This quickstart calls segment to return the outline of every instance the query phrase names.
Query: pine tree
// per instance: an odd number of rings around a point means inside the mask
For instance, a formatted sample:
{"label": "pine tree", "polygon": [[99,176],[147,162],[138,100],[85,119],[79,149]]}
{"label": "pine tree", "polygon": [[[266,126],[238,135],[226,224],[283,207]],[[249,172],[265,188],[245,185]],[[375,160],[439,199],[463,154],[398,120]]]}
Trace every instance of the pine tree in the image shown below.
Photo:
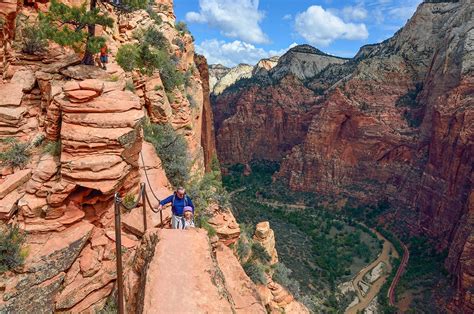
{"label": "pine tree", "polygon": [[[106,13],[102,13],[97,6],[101,0],[90,0],[89,10],[85,1],[80,7],[74,6],[69,6],[56,0],[52,0],[51,5],[48,11],[44,13],[40,13],[39,17],[41,30],[45,37],[63,46],[69,46],[76,50],[81,50],[85,45],[85,50],[84,57],[82,61],[84,64],[93,65],[94,63],[93,55],[99,52],[101,47],[105,44],[105,38],[95,35],[95,26],[100,25],[104,27],[113,27],[114,20]],[[129,12],[138,9],[146,8],[148,4],[148,0],[122,0],[111,3],[118,12]]]}

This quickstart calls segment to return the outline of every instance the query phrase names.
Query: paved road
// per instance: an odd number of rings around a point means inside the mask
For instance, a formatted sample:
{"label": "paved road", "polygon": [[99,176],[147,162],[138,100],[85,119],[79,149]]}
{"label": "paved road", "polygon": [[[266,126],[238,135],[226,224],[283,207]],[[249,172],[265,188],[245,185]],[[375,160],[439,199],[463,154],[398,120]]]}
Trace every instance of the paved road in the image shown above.
{"label": "paved road", "polygon": [[389,300],[389,304],[392,306],[396,305],[395,304],[395,290],[396,286],[408,263],[409,257],[409,252],[405,244],[402,243],[404,254],[402,260],[395,276],[394,279],[391,284],[388,292]]}

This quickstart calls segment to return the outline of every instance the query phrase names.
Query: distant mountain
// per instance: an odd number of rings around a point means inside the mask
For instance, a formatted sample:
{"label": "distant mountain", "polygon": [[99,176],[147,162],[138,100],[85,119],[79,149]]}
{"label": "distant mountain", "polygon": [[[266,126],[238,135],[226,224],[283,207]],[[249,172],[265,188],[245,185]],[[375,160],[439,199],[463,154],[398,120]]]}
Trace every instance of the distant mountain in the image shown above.
{"label": "distant mountain", "polygon": [[456,294],[452,306],[466,313],[474,311],[474,265],[472,261],[474,254],[474,192],[472,187],[474,151],[474,105],[473,73],[474,69],[474,24],[472,2],[467,0],[454,1],[426,1],[420,5],[412,18],[391,38],[381,43],[363,46],[354,58],[346,59],[330,56],[308,45],[294,47],[281,57],[273,68],[262,74],[238,81],[212,99],[215,122],[218,155],[222,163],[247,163],[255,159],[281,160],[281,168],[277,177],[285,181],[292,190],[309,191],[336,199],[355,200],[361,204],[375,204],[381,200],[388,200],[397,211],[388,219],[394,222],[393,227],[400,234],[422,234],[432,239],[438,250],[449,250],[445,265],[453,277]]}

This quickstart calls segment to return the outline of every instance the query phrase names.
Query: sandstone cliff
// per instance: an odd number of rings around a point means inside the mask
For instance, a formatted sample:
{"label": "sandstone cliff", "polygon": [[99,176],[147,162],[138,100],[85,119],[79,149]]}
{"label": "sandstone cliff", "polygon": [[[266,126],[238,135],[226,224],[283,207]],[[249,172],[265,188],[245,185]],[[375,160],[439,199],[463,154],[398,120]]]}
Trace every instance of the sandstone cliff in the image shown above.
{"label": "sandstone cliff", "polygon": [[[27,237],[22,252],[27,256],[23,264],[0,275],[0,312],[77,312],[96,313],[116,294],[117,280],[114,223],[114,195],[117,191],[124,200],[137,196],[140,182],[146,183],[152,205],[158,205],[151,188],[159,199],[169,195],[172,187],[153,146],[143,140],[142,126],[145,118],[157,123],[170,123],[177,132],[185,136],[194,164],[193,172],[199,177],[209,167],[215,150],[212,116],[209,99],[209,78],[206,59],[194,54],[192,35],[176,31],[172,0],[157,1],[151,8],[162,20],[159,29],[169,42],[179,71],[189,74],[187,83],[182,89],[176,88],[171,98],[165,93],[162,79],[158,73],[148,76],[137,73],[125,73],[113,60],[119,46],[131,40],[134,29],[148,27],[154,22],[144,10],[118,17],[112,14],[117,23],[116,28],[96,30],[105,36],[112,51],[107,71],[91,66],[80,65],[81,56],[70,50],[51,44],[47,52],[31,55],[24,54],[19,50],[14,25],[17,14],[34,17],[48,6],[47,2],[24,7],[20,3],[0,2],[2,25],[2,80],[0,84],[0,148],[3,152],[18,144],[30,158],[18,168],[3,161],[0,165],[0,228],[3,232],[6,224],[17,225]],[[201,274],[198,280],[188,283],[197,285],[189,311],[202,310],[218,304],[227,312],[266,312],[254,287],[230,249],[224,246],[237,240],[241,231],[231,213],[216,212],[213,221],[219,237],[218,250],[212,249],[205,231],[191,231],[178,234],[155,229],[167,225],[170,213],[168,209],[161,215],[147,211],[148,230],[144,230],[142,202],[129,212],[122,211],[122,246],[125,286],[125,304],[128,311],[155,312],[156,304],[139,291],[154,291],[165,284],[167,293],[174,290],[177,304],[167,302],[166,306],[180,307],[182,299],[181,285],[164,277],[171,271],[154,271],[155,261],[181,260],[184,275],[191,271]],[[175,253],[165,247],[186,241],[199,255],[181,256],[180,248]],[[165,304],[160,302],[160,311],[165,311]],[[187,264],[194,265],[195,270],[186,268]]]}
{"label": "sandstone cliff", "polygon": [[[445,265],[456,278],[457,295],[455,305],[470,313],[474,308],[472,293],[474,268],[471,262],[473,258],[472,189],[473,131],[473,30],[472,7],[470,1],[430,1],[419,6],[415,14],[395,36],[379,44],[364,46],[354,59],[333,63],[318,72],[319,67],[309,67],[315,71],[307,76],[302,68],[287,66],[290,71],[274,86],[263,80],[252,79],[230,87],[214,100],[213,106],[216,119],[217,149],[223,163],[245,163],[252,159],[280,159],[284,156],[278,176],[286,180],[293,190],[312,191],[338,198],[350,197],[365,203],[373,203],[385,198],[398,208],[397,220],[406,222],[411,233],[423,233],[438,242],[438,249],[450,249]],[[276,110],[285,113],[280,120],[274,116]],[[269,73],[280,73],[279,64]],[[287,80],[296,80],[288,85],[284,85]],[[294,75],[305,80],[294,79]],[[284,119],[296,121],[292,124]]]}
{"label": "sandstone cliff", "polygon": [[210,75],[209,84],[210,90],[212,91],[217,82],[230,71],[230,68],[224,66],[220,64],[214,64],[209,65],[209,77]]}
{"label": "sandstone cliff", "polygon": [[[327,55],[318,50],[307,45],[301,45],[293,48],[280,58],[276,57],[261,60],[245,77],[240,77],[222,91],[214,92],[212,107],[214,111],[218,156],[224,163],[246,163],[253,159],[279,160],[295,145],[301,143],[307,131],[308,126],[312,118],[320,109],[319,103],[321,96],[315,93],[304,84],[302,80],[308,77],[313,77],[331,64],[343,64],[347,60]],[[226,76],[231,75],[231,70]]]}
{"label": "sandstone cliff", "polygon": [[226,72],[223,76],[218,79],[217,78],[221,73],[217,71],[216,82],[212,89],[212,93],[216,95],[221,94],[225,89],[241,79],[251,77],[253,68],[252,66],[245,64],[240,64]]}

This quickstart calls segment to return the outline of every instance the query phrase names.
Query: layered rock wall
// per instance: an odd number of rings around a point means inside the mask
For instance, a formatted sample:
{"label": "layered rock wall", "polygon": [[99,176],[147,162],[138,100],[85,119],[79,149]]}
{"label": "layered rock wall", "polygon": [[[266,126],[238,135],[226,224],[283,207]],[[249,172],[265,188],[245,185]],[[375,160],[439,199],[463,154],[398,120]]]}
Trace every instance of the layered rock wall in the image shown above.
{"label": "layered rock wall", "polygon": [[[267,76],[242,85],[231,86],[218,97],[213,104],[216,120],[217,149],[223,163],[246,163],[253,159],[283,160],[277,177],[286,180],[293,190],[310,191],[340,199],[354,199],[364,204],[374,204],[387,198],[397,209],[398,231],[426,235],[433,239],[439,250],[449,249],[446,265],[455,276],[458,293],[456,304],[468,312],[473,311],[472,290],[474,267],[467,260],[472,258],[472,204],[469,200],[472,194],[473,144],[473,11],[470,1],[437,1],[421,4],[415,14],[395,36],[379,44],[364,46],[355,58],[334,63],[307,74],[300,67],[302,58],[322,58],[320,53],[303,49],[280,58],[277,66],[270,70]],[[281,125],[272,113],[280,106],[288,117],[306,117],[301,108],[309,108],[309,120],[298,118],[296,125],[286,120]],[[296,76],[305,83],[292,83],[283,89],[283,82]],[[284,94],[284,101],[275,102],[279,93]],[[283,78],[278,82],[273,79],[278,76]],[[278,84],[271,94],[272,84]],[[290,113],[289,108],[299,108],[295,111]],[[284,149],[276,148],[284,143]],[[281,130],[287,133],[281,137]]]}
{"label": "layered rock wall", "polygon": [[[151,204],[158,206],[153,194],[161,199],[169,195],[172,189],[153,146],[143,142],[142,124],[147,116],[152,122],[171,124],[177,132],[185,136],[196,175],[203,174],[215,152],[209,96],[206,60],[197,58],[195,65],[193,40],[190,33],[176,31],[172,0],[156,1],[152,9],[164,20],[158,27],[170,43],[170,52],[177,61],[177,69],[186,75],[186,83],[167,94],[164,90],[162,79],[158,73],[148,77],[137,73],[126,73],[115,63],[115,55],[120,45],[131,40],[133,29],[151,27],[154,22],[144,10],[118,17],[111,13],[117,23],[115,27],[106,30],[98,28],[96,32],[106,37],[111,50],[110,61],[106,71],[92,66],[79,65],[81,56],[68,49],[50,43],[48,52],[36,55],[27,55],[20,51],[21,43],[3,45],[9,55],[8,66],[2,66],[3,80],[0,84],[0,135],[2,151],[9,148],[13,140],[25,146],[30,158],[22,168],[12,167],[7,163],[0,164],[0,225],[15,224],[26,234],[25,250],[28,254],[23,265],[3,274],[0,279],[0,312],[29,312],[32,305],[39,312],[95,312],[102,309],[116,287],[114,212],[113,200],[116,192],[126,201],[131,202],[138,194],[139,182],[146,182]],[[122,213],[122,248],[127,308],[134,313],[139,303],[135,293],[143,277],[143,267],[150,256],[141,256],[137,248],[144,233],[142,206],[141,202],[136,209]],[[10,10],[2,10],[0,15],[7,14],[9,24],[18,12],[36,16],[36,4],[23,8],[16,3],[7,5]],[[169,220],[169,209],[161,215],[152,213],[147,205],[147,223],[149,228],[165,226]],[[12,28],[8,28],[8,39],[3,28],[4,40],[16,38]],[[238,224],[234,228],[232,237],[239,236]]]}

